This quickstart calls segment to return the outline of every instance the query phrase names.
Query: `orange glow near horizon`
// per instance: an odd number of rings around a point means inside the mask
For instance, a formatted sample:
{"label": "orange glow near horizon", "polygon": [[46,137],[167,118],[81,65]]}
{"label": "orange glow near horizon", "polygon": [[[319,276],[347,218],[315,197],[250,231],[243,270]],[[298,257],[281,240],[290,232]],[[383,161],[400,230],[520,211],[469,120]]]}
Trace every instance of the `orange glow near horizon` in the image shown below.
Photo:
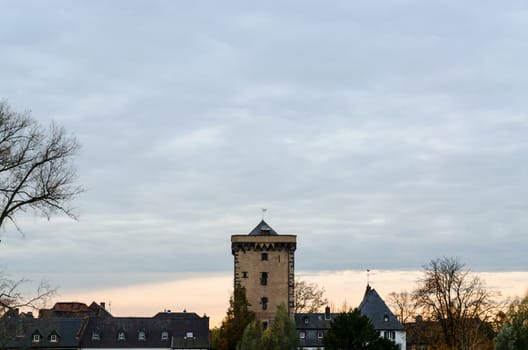
{"label": "orange glow near horizon", "polygon": [[[215,274],[197,273],[196,277],[192,277],[170,282],[153,283],[113,288],[103,288],[79,293],[75,292],[61,294],[52,301],[80,301],[88,304],[93,301],[100,302],[106,302],[106,306],[114,316],[139,316],[150,317],[161,311],[168,310],[175,312],[187,311],[196,313],[201,316],[206,315],[210,317],[210,328],[218,326],[226,313],[232,291],[232,273]],[[345,303],[350,307],[356,307],[360,302],[367,283],[366,271],[350,270],[343,271],[297,272],[297,278],[316,283],[325,289],[325,295],[333,309],[339,308]],[[369,283],[384,299],[392,291],[412,290],[421,275],[422,271],[380,270],[374,270],[370,272]],[[502,293],[500,299],[511,297],[523,296],[528,289],[528,272],[484,272],[478,274],[485,282],[488,289]]]}

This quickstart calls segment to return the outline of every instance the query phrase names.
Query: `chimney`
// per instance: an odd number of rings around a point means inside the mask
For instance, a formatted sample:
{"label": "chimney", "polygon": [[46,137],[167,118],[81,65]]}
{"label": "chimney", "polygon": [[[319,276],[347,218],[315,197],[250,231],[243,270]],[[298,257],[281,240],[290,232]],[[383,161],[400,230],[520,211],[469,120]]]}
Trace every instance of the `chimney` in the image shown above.
{"label": "chimney", "polygon": [[331,317],[330,312],[330,307],[328,306],[326,306],[325,311],[325,320],[330,320]]}
{"label": "chimney", "polygon": [[100,302],[100,307],[103,309],[105,309],[105,302]]}

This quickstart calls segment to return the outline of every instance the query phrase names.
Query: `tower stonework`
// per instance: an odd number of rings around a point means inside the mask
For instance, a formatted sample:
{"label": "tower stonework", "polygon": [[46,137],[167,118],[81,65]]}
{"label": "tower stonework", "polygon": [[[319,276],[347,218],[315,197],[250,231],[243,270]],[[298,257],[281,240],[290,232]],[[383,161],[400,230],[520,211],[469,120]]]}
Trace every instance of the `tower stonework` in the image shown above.
{"label": "tower stonework", "polygon": [[296,235],[280,235],[271,228],[263,219],[248,235],[231,235],[232,252],[234,259],[234,285],[245,287],[250,310],[255,312],[257,320],[268,322],[272,320],[279,305],[284,304],[292,315],[294,311],[294,253],[296,249]]}

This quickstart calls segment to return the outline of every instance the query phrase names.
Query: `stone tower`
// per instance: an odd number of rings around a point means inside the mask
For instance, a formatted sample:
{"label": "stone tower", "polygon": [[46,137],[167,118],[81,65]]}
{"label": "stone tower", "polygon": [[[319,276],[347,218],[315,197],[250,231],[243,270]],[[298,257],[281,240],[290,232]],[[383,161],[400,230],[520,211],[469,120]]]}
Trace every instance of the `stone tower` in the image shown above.
{"label": "stone tower", "polygon": [[271,228],[263,219],[248,235],[232,235],[231,240],[234,259],[234,286],[245,286],[249,308],[256,313],[256,319],[266,323],[273,319],[277,306],[284,304],[292,315],[294,310],[294,253],[296,249],[296,235],[280,235]]}

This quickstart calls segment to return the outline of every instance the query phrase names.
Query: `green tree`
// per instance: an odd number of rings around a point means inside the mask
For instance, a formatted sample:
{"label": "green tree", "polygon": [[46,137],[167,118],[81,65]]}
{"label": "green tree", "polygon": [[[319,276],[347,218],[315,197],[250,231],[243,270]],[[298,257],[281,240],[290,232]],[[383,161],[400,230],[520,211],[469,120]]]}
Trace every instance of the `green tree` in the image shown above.
{"label": "green tree", "polygon": [[495,347],[496,350],[523,350],[528,349],[528,292],[523,299],[516,299],[511,303],[506,316],[506,320],[495,339],[496,344]]}
{"label": "green tree", "polygon": [[233,295],[230,299],[229,303],[230,303],[227,313],[219,329],[214,331],[214,337],[212,337],[213,347],[218,350],[236,350],[237,346],[242,338],[245,329],[255,318],[255,313],[249,310],[247,301],[245,288],[237,286],[234,290]]}
{"label": "green tree", "polygon": [[271,350],[294,350],[298,347],[299,341],[299,336],[293,318],[289,316],[288,312],[285,305],[281,304],[277,308],[274,319],[270,326],[264,331],[262,342],[262,349]]}
{"label": "green tree", "polygon": [[239,350],[247,350],[262,349],[263,326],[262,326],[261,322],[257,321],[252,321],[246,328],[243,333],[243,335],[239,345],[237,348]]}
{"label": "green tree", "polygon": [[399,346],[390,340],[386,339],[380,338],[377,331],[376,331],[368,318],[360,313],[357,308],[352,311],[341,313],[331,321],[330,328],[323,339],[323,344],[326,350],[398,350]]}

